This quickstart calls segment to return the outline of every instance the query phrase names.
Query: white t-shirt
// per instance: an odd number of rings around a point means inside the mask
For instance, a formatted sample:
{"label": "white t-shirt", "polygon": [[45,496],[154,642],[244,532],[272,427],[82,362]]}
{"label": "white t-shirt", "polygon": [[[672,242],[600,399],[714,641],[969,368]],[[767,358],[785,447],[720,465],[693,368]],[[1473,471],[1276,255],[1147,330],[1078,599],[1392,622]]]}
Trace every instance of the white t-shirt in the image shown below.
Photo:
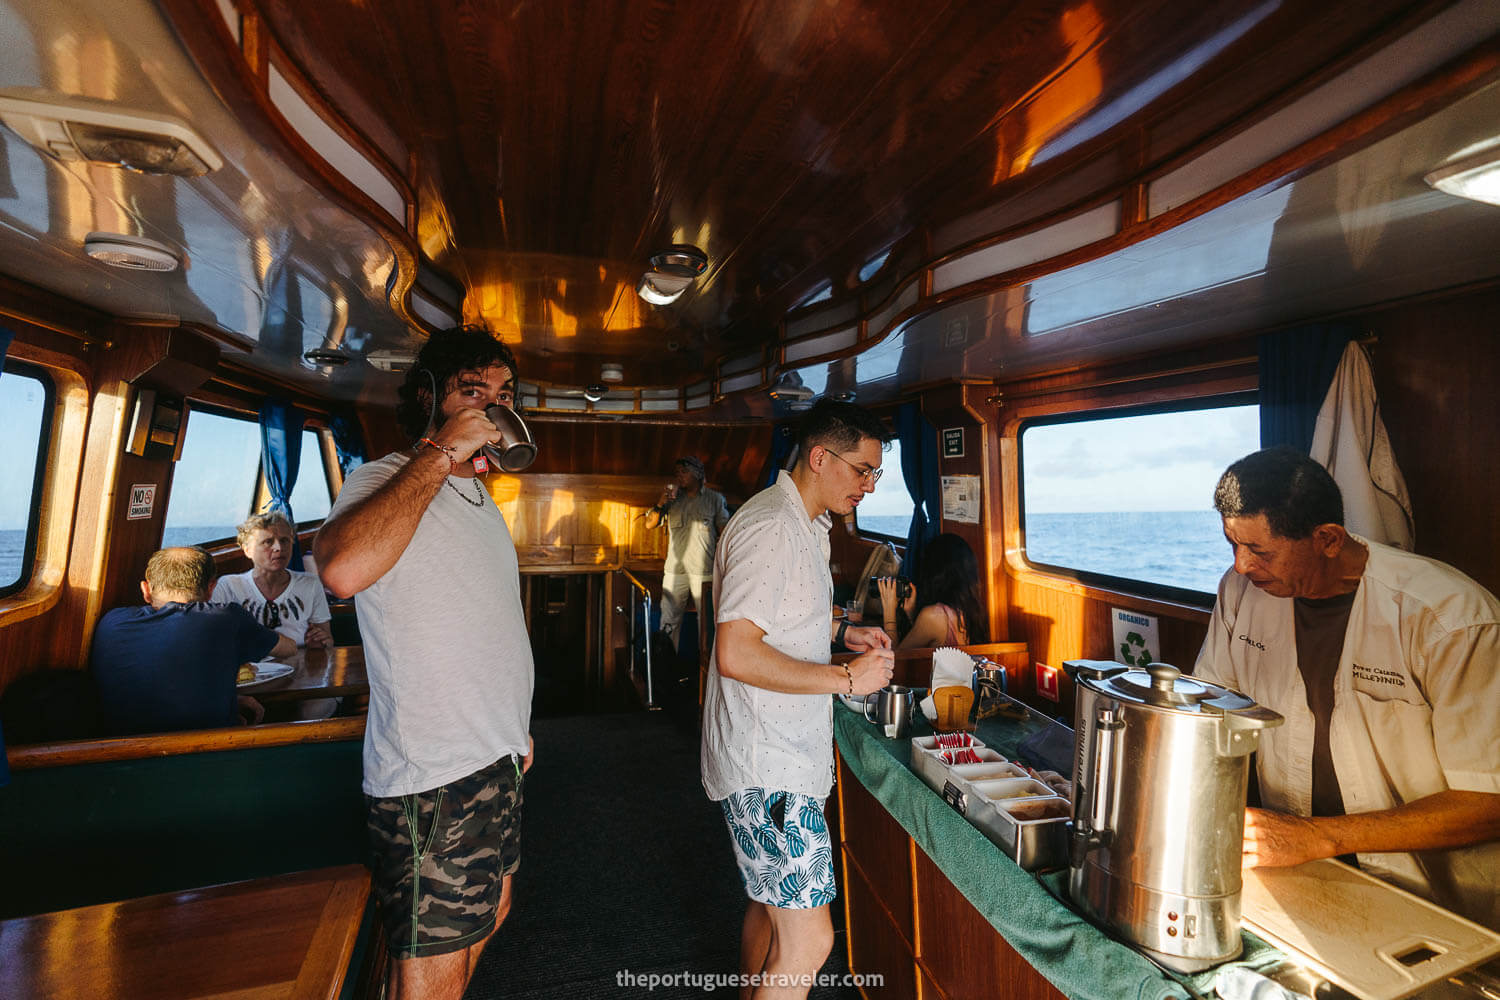
{"label": "white t-shirt", "polygon": [[254,582],[253,571],[219,577],[212,595],[212,604],[236,604],[247,609],[258,622],[293,640],[299,646],[303,646],[308,625],[314,623],[327,623],[331,617],[324,590],[317,575],[290,570],[290,583],[274,601],[268,601]]}
{"label": "white t-shirt", "polygon": [[705,486],[694,496],[681,496],[672,502],[664,517],[669,531],[668,552],[664,565],[664,576],[679,575],[704,580],[712,575],[715,546],[719,531],[728,519],[727,506],[723,495]]}
{"label": "white t-shirt", "polygon": [[[478,480],[449,477],[433,498],[401,557],[384,576],[355,596],[371,691],[364,747],[364,791],[373,796],[388,797],[428,790],[477,771],[503,756],[527,753],[534,666],[520,598],[518,562],[508,526]],[[345,483],[329,517],[374,492],[405,465],[411,454],[401,451],[354,469]]]}
{"label": "white t-shirt", "polygon": [[[832,581],[829,565],[829,516],[810,520],[792,478],[783,470],[775,484],[752,497],[729,522],[718,545],[713,571],[717,623],[746,619],[765,632],[765,643],[793,658],[826,665],[831,651]],[[756,687],[719,675],[716,657],[712,656],[705,694],[701,763],[701,779],[709,798],[718,801],[746,788],[759,787],[825,797],[832,786],[832,701],[829,695],[786,694]]]}
{"label": "white t-shirt", "polygon": [[[1362,813],[1394,807],[1448,789],[1500,793],[1500,627],[1500,603],[1479,584],[1443,563],[1358,538],[1370,554],[1352,606],[1334,688],[1329,741],[1346,813]],[[1267,595],[1231,569],[1221,581],[1208,636],[1196,662],[1195,675],[1241,691],[1286,718],[1285,724],[1261,733],[1258,770],[1263,800],[1272,810],[1310,815],[1314,726],[1296,656],[1293,600]],[[1491,927],[1500,928],[1500,842],[1453,850],[1358,855],[1361,866]]]}

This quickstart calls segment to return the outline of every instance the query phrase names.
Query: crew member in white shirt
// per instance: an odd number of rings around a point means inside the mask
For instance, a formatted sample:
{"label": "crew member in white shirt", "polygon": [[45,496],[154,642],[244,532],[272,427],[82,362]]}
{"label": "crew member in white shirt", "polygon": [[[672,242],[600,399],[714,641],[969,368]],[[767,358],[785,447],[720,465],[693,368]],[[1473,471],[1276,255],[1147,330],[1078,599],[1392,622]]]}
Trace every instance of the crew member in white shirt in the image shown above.
{"label": "crew member in white shirt", "polygon": [[689,595],[702,620],[702,595],[704,584],[711,584],[714,553],[717,539],[728,520],[728,509],[723,495],[705,485],[706,470],[702,461],[695,456],[683,456],[674,464],[674,480],[664,489],[657,505],[647,512],[646,523],[651,528],[665,522],[668,528],[668,551],[664,564],[661,597],[661,631],[675,638]]}
{"label": "crew member in white shirt", "polygon": [[[889,684],[894,662],[888,635],[877,627],[853,627],[832,617],[828,514],[849,515],[878,480],[886,431],[877,418],[855,405],[824,400],[810,410],[800,427],[796,466],[750,500],[729,520],[713,562],[717,629],[705,696],[701,772],[708,797],[721,803],[749,904],[741,935],[741,972],[757,978],[753,990],[741,991],[756,998],[801,998],[830,952],[834,937],[828,908],[835,898],[831,846],[823,808],[833,780],[832,694],[863,695]],[[831,645],[836,639],[861,654],[845,666],[829,664]]]}
{"label": "crew member in white shirt", "polygon": [[1246,867],[1293,865],[1319,858],[1356,855],[1360,867],[1500,930],[1500,637],[1500,602],[1479,584],[1443,563],[1359,538],[1344,530],[1340,490],[1322,466],[1292,449],[1267,449],[1233,463],[1218,483],[1214,500],[1235,559],[1220,585],[1208,635],[1197,661],[1195,675],[1241,691],[1285,717],[1286,724],[1262,733],[1257,762],[1264,809],[1248,809],[1243,843]]}

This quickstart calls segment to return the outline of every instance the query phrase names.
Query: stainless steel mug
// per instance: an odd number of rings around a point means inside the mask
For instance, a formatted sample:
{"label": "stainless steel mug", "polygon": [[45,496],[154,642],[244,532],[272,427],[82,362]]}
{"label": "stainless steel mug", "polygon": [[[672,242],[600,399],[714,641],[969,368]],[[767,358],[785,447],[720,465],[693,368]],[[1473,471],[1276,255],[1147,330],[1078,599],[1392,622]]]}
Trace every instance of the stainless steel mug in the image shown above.
{"label": "stainless steel mug", "polygon": [[[866,720],[880,727],[887,738],[898,739],[906,737],[910,731],[915,704],[916,691],[908,686],[892,685],[865,696],[864,712]],[[871,716],[872,708],[876,714]]]}
{"label": "stainless steel mug", "polygon": [[503,472],[520,472],[529,466],[536,457],[537,449],[529,429],[520,415],[510,408],[495,403],[486,408],[486,414],[503,435],[498,443],[485,445],[482,450]]}

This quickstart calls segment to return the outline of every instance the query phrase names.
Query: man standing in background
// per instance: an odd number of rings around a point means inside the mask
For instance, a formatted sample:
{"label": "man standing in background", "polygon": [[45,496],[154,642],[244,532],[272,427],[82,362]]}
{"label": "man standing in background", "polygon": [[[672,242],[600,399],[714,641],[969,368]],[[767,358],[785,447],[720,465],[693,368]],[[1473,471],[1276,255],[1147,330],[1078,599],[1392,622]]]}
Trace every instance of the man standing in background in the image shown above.
{"label": "man standing in background", "polygon": [[664,490],[657,506],[648,511],[646,517],[648,528],[665,522],[668,529],[668,551],[664,566],[661,599],[661,631],[674,641],[683,616],[686,599],[690,594],[701,620],[703,587],[711,579],[716,541],[729,518],[725,497],[705,485],[706,471],[703,462],[694,456],[683,456],[674,465],[674,480]]}

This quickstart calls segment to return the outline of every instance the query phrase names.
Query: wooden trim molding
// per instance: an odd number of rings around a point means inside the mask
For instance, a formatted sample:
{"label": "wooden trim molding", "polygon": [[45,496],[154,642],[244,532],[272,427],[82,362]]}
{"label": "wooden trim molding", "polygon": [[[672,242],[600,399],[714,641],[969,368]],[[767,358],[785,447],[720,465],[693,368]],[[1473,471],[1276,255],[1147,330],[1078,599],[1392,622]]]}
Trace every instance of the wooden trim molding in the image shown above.
{"label": "wooden trim molding", "polygon": [[298,744],[363,740],[365,717],[344,718],[205,730],[12,747],[7,750],[7,760],[11,770],[25,770],[135,759],[144,759],[197,753],[231,751]]}

